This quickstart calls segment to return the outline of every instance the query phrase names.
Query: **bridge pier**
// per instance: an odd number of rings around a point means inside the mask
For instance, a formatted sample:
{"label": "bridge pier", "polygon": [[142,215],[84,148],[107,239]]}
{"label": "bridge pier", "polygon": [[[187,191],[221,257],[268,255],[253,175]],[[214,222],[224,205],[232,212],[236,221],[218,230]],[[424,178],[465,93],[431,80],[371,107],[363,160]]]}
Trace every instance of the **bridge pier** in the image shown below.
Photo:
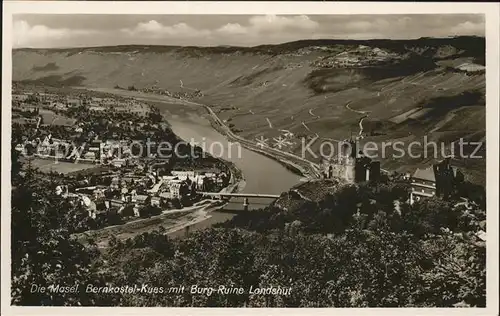
{"label": "bridge pier", "polygon": [[245,211],[248,211],[249,203],[249,201],[247,197],[245,197],[243,201],[243,206]]}

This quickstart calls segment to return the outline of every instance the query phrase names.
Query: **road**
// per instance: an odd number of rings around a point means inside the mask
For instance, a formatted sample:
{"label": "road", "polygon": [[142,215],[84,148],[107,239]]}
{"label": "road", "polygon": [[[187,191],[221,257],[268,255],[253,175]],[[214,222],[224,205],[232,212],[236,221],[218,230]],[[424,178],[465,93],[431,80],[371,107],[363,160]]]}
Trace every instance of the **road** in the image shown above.
{"label": "road", "polygon": [[301,122],[301,124],[305,127],[303,128],[307,128],[305,129],[310,132],[310,130],[308,126],[306,125],[304,121]]}
{"label": "road", "polygon": [[364,117],[359,120],[359,127],[360,129],[358,135],[361,136],[362,136],[363,130],[363,121],[367,116]]}
{"label": "road", "polygon": [[271,128],[272,130],[273,126],[270,120],[268,119],[270,118],[266,118],[267,124],[268,122],[269,128]]}
{"label": "road", "polygon": [[239,136],[234,134],[227,125],[226,126],[223,122],[209,106],[202,104],[191,102],[189,103],[201,106],[205,108],[211,116],[215,123],[221,127],[224,135],[233,140],[235,140],[250,150],[265,154],[269,156],[274,157],[283,162],[301,170],[304,176],[310,178],[320,178],[319,165],[299,156],[293,154],[276,148],[268,147],[261,148],[252,142]]}
{"label": "road", "polygon": [[360,129],[358,135],[361,136],[362,136],[363,130],[363,120],[369,116],[369,113],[372,111],[363,111],[352,109],[350,106],[351,102],[350,100],[347,104],[346,102],[345,108],[355,113],[364,115],[359,121],[359,127]]}

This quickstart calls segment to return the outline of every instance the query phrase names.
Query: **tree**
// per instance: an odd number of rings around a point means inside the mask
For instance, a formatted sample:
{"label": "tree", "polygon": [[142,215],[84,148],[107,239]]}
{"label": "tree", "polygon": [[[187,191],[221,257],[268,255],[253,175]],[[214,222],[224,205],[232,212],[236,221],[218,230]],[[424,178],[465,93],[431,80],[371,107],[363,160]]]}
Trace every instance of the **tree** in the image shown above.
{"label": "tree", "polygon": [[423,291],[422,296],[425,300],[426,306],[436,306],[440,307],[449,306],[462,302],[472,306],[481,307],[485,307],[486,303],[486,271],[485,267],[486,259],[486,252],[484,247],[478,247],[466,236],[450,233],[431,238],[423,242],[423,248],[429,259],[430,269],[425,270],[422,275],[423,285]]}
{"label": "tree", "polygon": [[431,198],[427,198],[416,202],[402,217],[405,229],[419,236],[426,234],[439,234],[442,228],[448,228],[452,230],[456,230],[459,224],[459,213],[454,211],[451,202],[442,200],[436,197]]}
{"label": "tree", "polygon": [[11,232],[12,276],[11,301],[13,305],[93,305],[101,301],[99,297],[86,292],[81,288],[79,293],[44,292],[32,291],[33,285],[46,287],[59,285],[63,287],[76,285],[81,286],[90,282],[94,284],[101,284],[102,279],[96,273],[92,264],[94,256],[91,251],[73,239],[69,234],[76,229],[67,220],[65,214],[73,212],[78,212],[77,208],[46,189],[47,184],[35,178],[32,171],[28,171],[23,178],[23,185],[15,187],[12,192],[12,223]]}
{"label": "tree", "polygon": [[146,204],[146,205],[142,207],[139,211],[141,217],[143,218],[147,218],[161,214],[162,210],[159,207],[151,205],[152,204]]}

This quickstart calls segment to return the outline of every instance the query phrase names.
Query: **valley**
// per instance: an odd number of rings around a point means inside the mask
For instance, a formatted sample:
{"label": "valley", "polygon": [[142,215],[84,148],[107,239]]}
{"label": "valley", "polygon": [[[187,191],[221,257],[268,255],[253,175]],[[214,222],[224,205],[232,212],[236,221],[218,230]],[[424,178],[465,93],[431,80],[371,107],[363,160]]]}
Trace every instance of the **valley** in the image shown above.
{"label": "valley", "polygon": [[[485,143],[485,108],[484,37],[456,37],[439,39],[350,41],[326,40],[313,40],[252,47],[219,47],[125,46],[63,49],[14,49],[13,59],[14,67],[13,80],[59,86],[78,86],[93,89],[121,87],[138,89],[164,89],[183,99],[206,105],[238,136],[253,142],[261,136],[271,140],[281,136],[285,130],[289,136],[283,150],[297,155],[301,155],[301,139],[342,140],[357,136],[361,143],[403,142],[422,141],[424,136],[433,141],[449,144],[460,139]],[[432,163],[436,159],[404,157],[400,159],[381,158],[383,169],[401,172],[412,172],[415,168]],[[480,184],[484,183],[485,159],[458,159],[454,162],[464,170],[469,180]],[[319,151],[320,140],[310,146],[313,151]],[[311,158],[312,162],[319,163],[318,159]]]}

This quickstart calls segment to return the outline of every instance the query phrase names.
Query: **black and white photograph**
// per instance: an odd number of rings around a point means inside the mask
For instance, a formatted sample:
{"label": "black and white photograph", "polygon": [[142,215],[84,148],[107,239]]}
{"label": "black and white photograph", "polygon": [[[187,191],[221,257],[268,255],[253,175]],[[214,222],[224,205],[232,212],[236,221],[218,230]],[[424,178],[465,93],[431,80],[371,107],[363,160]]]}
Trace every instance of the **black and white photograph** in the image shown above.
{"label": "black and white photograph", "polygon": [[259,2],[260,11],[242,3],[228,14],[227,4],[195,5],[154,4],[146,9],[139,1],[122,4],[89,3],[92,12],[54,3],[39,11],[18,1],[4,20],[4,79],[2,94],[2,295],[2,312],[23,312],[22,307],[68,307],[64,314],[71,314],[71,307],[291,308],[401,308],[467,310],[493,316],[498,309],[498,235],[498,4],[477,4],[476,10],[461,9],[419,12],[408,7],[392,13],[389,3],[375,13],[358,5],[349,10],[331,3],[297,12],[298,3],[283,11]]}

